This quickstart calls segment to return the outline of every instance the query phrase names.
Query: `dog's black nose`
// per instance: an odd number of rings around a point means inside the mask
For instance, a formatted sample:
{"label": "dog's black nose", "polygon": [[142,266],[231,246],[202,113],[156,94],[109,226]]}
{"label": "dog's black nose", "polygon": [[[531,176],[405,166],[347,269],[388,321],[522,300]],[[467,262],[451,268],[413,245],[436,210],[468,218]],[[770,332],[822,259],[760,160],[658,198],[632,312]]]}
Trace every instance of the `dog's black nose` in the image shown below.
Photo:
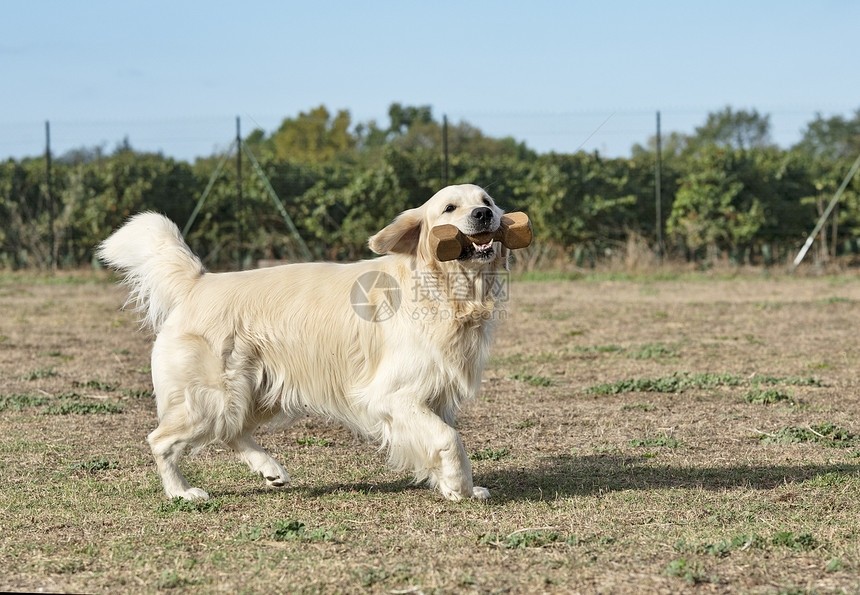
{"label": "dog's black nose", "polygon": [[480,207],[474,209],[471,214],[471,217],[475,219],[481,223],[487,223],[492,220],[493,216],[492,210],[487,207]]}

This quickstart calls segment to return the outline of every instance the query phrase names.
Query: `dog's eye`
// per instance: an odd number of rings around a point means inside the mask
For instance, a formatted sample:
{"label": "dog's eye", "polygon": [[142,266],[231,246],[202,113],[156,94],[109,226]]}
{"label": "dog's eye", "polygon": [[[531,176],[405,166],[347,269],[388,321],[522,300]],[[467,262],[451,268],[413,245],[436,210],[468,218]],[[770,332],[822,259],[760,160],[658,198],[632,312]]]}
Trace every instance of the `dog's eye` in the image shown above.
{"label": "dog's eye", "polygon": [[444,211],[446,213],[453,212],[458,207],[454,206],[456,205],[451,204],[447,205]]}
{"label": "dog's eye", "polygon": [[483,204],[488,207],[492,206],[491,205],[489,199],[485,198],[483,200]]}

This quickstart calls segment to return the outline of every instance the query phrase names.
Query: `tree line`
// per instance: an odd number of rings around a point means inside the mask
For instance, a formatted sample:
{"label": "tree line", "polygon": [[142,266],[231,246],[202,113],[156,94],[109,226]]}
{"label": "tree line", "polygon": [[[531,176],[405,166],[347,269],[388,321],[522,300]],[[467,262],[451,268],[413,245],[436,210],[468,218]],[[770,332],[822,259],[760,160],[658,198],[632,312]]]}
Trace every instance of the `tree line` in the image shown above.
{"label": "tree line", "polygon": [[[365,240],[404,209],[421,204],[447,182],[482,184],[506,210],[524,210],[531,216],[538,240],[528,258],[563,258],[583,267],[634,243],[677,259],[767,264],[784,260],[800,246],[860,152],[860,109],[850,117],[816,115],[794,147],[779,148],[770,141],[770,116],[729,107],[713,113],[691,134],[670,133],[662,138],[661,180],[662,212],[657,216],[655,200],[656,138],[633,147],[629,158],[606,158],[597,153],[537,153],[513,138],[491,138],[465,121],[450,125],[434,117],[431,107],[392,104],[387,125],[374,122],[353,123],[348,111],[329,112],[324,105],[285,119],[276,131],[255,130],[243,139],[290,216],[301,239],[316,259],[341,260],[370,256]],[[93,262],[94,247],[129,216],[145,209],[164,213],[183,227],[208,186],[211,190],[186,239],[210,268],[227,268],[242,260],[247,267],[258,259],[300,259],[304,251],[271,199],[266,183],[248,167],[243,168],[240,203],[235,160],[216,155],[188,162],[134,150],[127,138],[110,153],[100,148],[80,148],[53,159],[49,183],[45,157],[0,162],[0,267],[76,267]],[[819,257],[860,253],[860,176],[854,176],[827,228]],[[656,246],[659,218],[664,246]],[[443,154],[443,133],[449,153]]]}

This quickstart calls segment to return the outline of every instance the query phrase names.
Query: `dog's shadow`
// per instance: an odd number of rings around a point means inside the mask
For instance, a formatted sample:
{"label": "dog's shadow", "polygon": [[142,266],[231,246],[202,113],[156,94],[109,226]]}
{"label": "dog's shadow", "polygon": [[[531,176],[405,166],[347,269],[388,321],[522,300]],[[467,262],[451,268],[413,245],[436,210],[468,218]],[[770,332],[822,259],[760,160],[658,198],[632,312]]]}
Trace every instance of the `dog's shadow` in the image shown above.
{"label": "dog's shadow", "polygon": [[346,497],[353,496],[370,496],[374,494],[394,494],[406,492],[412,490],[419,490],[426,491],[426,487],[416,483],[407,477],[398,480],[374,482],[359,482],[353,483],[343,482],[331,483],[297,488],[309,497],[314,498],[338,493]]}
{"label": "dog's shadow", "polygon": [[[793,484],[827,474],[850,475],[860,474],[860,464],[835,463],[827,464],[699,466],[682,466],[667,464],[657,464],[651,459],[614,455],[592,455],[586,456],[558,455],[545,458],[532,467],[511,466],[490,471],[475,470],[474,483],[488,488],[492,495],[489,504],[500,504],[513,501],[546,500],[561,497],[588,495],[628,490],[680,489],[716,491],[737,488],[768,490],[784,484]],[[426,487],[414,483],[407,476],[397,480],[374,482],[337,482],[297,488],[310,497],[319,497],[339,493],[346,495],[396,494],[414,490],[425,491]]]}
{"label": "dog's shadow", "polygon": [[768,490],[786,483],[790,484],[805,481],[824,474],[855,475],[860,473],[860,464],[733,465],[729,466],[680,466],[665,464],[656,464],[651,460],[615,455],[595,455],[585,456],[561,455],[547,457],[532,468],[512,467],[486,472],[476,471],[474,483],[490,488],[493,502],[502,503],[509,501],[536,500],[628,490],[646,490],[670,488],[713,491],[736,488]]}

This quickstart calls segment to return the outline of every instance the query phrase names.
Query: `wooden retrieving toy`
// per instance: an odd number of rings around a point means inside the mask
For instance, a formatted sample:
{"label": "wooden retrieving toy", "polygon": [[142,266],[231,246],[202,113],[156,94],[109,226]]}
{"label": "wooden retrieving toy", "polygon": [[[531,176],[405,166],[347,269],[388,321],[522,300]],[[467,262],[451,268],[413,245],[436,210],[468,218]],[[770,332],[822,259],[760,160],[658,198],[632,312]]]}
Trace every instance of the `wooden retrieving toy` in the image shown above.
{"label": "wooden retrieving toy", "polygon": [[495,241],[499,241],[509,249],[520,249],[529,246],[532,240],[532,225],[527,215],[523,212],[515,212],[502,215],[499,228],[495,232],[491,232],[469,236],[465,235],[454,225],[446,224],[433,227],[430,231],[431,248],[438,261],[450,261],[458,258],[471,247],[475,248],[484,247]]}

